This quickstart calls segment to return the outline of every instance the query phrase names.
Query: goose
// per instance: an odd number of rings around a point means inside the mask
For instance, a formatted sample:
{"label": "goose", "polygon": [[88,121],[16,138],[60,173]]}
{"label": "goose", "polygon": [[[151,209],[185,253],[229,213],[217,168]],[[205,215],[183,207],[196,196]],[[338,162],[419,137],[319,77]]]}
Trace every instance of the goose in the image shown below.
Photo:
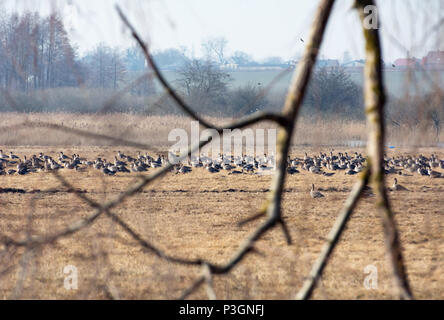
{"label": "goose", "polygon": [[9,158],[12,159],[19,159],[19,157],[13,154],[11,150]]}
{"label": "goose", "polygon": [[206,168],[208,172],[213,173],[218,173],[219,171],[219,170],[215,168],[211,165],[208,165]]}
{"label": "goose", "polygon": [[126,164],[126,162],[120,161],[118,160],[116,156],[115,157],[115,166],[125,166]]}
{"label": "goose", "polygon": [[249,172],[254,172],[255,169],[254,165],[250,164],[246,164],[243,168],[244,171]]}
{"label": "goose", "polygon": [[182,163],[179,169],[179,173],[185,174],[188,173],[192,171],[191,167],[183,165]]}
{"label": "goose", "polygon": [[147,171],[147,170],[146,166],[139,164],[133,163],[131,168],[133,172],[143,172]]}
{"label": "goose", "polygon": [[16,173],[16,170],[12,169],[9,169],[7,172],[8,175],[12,175]]}
{"label": "goose", "polygon": [[217,163],[213,163],[213,167],[218,170],[221,170],[222,168],[222,166],[221,165]]}
{"label": "goose", "polygon": [[432,178],[441,178],[442,176],[442,174],[440,172],[434,171],[429,168],[427,170],[428,175]]}
{"label": "goose", "polygon": [[396,169],[390,166],[386,166],[385,169],[385,174],[392,174],[397,172]]}
{"label": "goose", "polygon": [[223,169],[228,171],[234,169],[234,167],[229,163],[225,163],[225,161],[222,165],[222,167]]}
{"label": "goose", "polygon": [[76,169],[77,166],[75,162],[65,162],[64,165],[64,167],[71,170]]}
{"label": "goose", "polygon": [[17,170],[20,170],[26,167],[26,163],[24,161],[23,163],[21,159],[19,159],[19,161],[17,165]]}
{"label": "goose", "polygon": [[309,169],[310,172],[316,174],[321,174],[321,168],[316,165],[317,166],[310,166]]}
{"label": "goose", "polygon": [[295,159],[294,159],[292,160],[291,161],[291,165],[294,167],[298,167],[296,166],[300,165],[301,162],[299,160]]}
{"label": "goose", "polygon": [[338,169],[343,170],[347,169],[347,164],[341,159],[338,166]]}
{"label": "goose", "polygon": [[53,161],[51,163],[51,170],[57,170],[61,168],[61,167],[57,162]]}
{"label": "goose", "polygon": [[320,192],[315,190],[315,187],[313,183],[311,189],[310,194],[312,198],[320,198],[325,196]]}
{"label": "goose", "polygon": [[191,161],[191,166],[196,168],[201,167],[203,167],[203,165],[202,161],[198,158],[199,159],[195,159]]}
{"label": "goose", "polygon": [[109,168],[105,167],[102,169],[102,171],[105,175],[109,175],[112,176],[116,174],[116,172],[108,169]]}
{"label": "goose", "polygon": [[88,167],[90,167],[94,165],[96,163],[92,161],[86,161],[88,160],[84,161],[83,160],[83,164]]}
{"label": "goose", "polygon": [[8,157],[6,154],[5,155],[1,149],[0,152],[0,159],[7,159]]}
{"label": "goose", "polygon": [[128,173],[132,172],[124,165],[119,165],[121,166],[117,166],[119,167],[117,168],[119,172]]}
{"label": "goose", "polygon": [[354,175],[358,173],[359,172],[357,172],[354,170],[350,169],[345,171],[345,175]]}
{"label": "goose", "polygon": [[335,175],[335,173],[333,172],[329,173],[325,172],[323,172],[323,175],[329,177]]}
{"label": "goose", "polygon": [[244,173],[243,170],[244,170],[242,167],[241,171],[237,170],[233,170],[227,174],[231,175],[234,174],[236,175],[238,174],[242,174]]}
{"label": "goose", "polygon": [[392,188],[393,190],[398,191],[408,191],[408,189],[403,186],[398,184],[398,182],[397,178],[394,178],[394,182]]}
{"label": "goose", "polygon": [[130,156],[126,156],[126,158],[128,162],[132,162],[136,161],[136,159]]}
{"label": "goose", "polygon": [[96,160],[93,165],[93,168],[99,170],[103,167],[103,165],[101,161]]}
{"label": "goose", "polygon": [[42,169],[43,167],[43,160],[41,160],[34,155],[31,159],[31,166],[34,168],[38,169]]}
{"label": "goose", "polygon": [[287,169],[287,173],[291,175],[294,174],[299,173],[299,172],[296,167],[292,166],[288,166]]}
{"label": "goose", "polygon": [[435,168],[439,167],[439,162],[438,162],[434,159],[432,160],[430,160],[429,165],[431,168]]}
{"label": "goose", "polygon": [[153,168],[157,168],[161,167],[161,163],[155,162],[157,161],[152,161],[151,164],[152,169]]}
{"label": "goose", "polygon": [[67,160],[71,160],[70,158],[63,153],[63,151],[60,151],[59,160],[62,161]]}

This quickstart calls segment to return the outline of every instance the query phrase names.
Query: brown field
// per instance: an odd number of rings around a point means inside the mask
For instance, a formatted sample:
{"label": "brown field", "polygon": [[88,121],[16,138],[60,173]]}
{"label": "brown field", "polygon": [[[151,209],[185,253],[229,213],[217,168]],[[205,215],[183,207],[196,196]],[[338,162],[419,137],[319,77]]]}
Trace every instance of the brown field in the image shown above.
{"label": "brown field", "polygon": [[[13,298],[50,299],[171,299],[178,298],[199,274],[200,269],[168,263],[143,250],[119,227],[114,224],[105,216],[101,216],[93,225],[67,238],[24,255],[23,249],[8,251],[0,247],[0,299]],[[168,174],[156,184],[149,186],[113,210],[148,241],[170,254],[180,257],[201,257],[216,263],[225,263],[258,222],[238,228],[237,223],[258,210],[269,188],[271,177],[250,175],[230,176],[223,172],[212,175],[202,169],[193,169],[192,173],[184,175]],[[260,254],[250,254],[230,274],[213,278],[217,299],[291,299],[297,293],[317,256],[356,177],[337,174],[330,178],[304,172],[288,177],[283,207],[284,215],[294,242],[288,246],[280,229],[276,227],[255,244]],[[415,297],[421,299],[444,299],[444,211],[444,179],[432,179],[415,175],[411,177],[398,177],[399,183],[408,188],[409,192],[389,192],[394,209],[404,251],[408,274]],[[364,198],[359,204],[348,225],[314,294],[314,299],[391,299],[396,297],[385,254],[381,220],[374,208],[373,198]],[[25,176],[0,176],[0,188],[23,188],[27,193],[0,193],[0,232],[17,239],[26,237],[30,220],[33,235],[50,234],[94,211],[72,193],[67,193],[52,173],[36,173]],[[93,169],[86,172],[61,171],[63,176],[94,199],[101,201],[113,199],[136,180],[135,174],[119,174],[111,178]],[[100,156],[111,158],[118,149],[134,155],[136,150],[113,147],[80,147],[62,148],[68,155],[76,152],[89,158]],[[78,290],[67,291],[63,285],[65,275],[62,268],[67,265],[76,265],[79,275]],[[3,150],[11,150],[22,156],[36,154],[41,151],[55,155],[59,147],[18,147],[2,146]],[[378,268],[378,290],[366,290],[363,284],[365,276],[364,268],[371,263]],[[313,183],[324,190],[325,199],[312,199],[309,194],[309,184]],[[427,155],[434,152],[442,159],[444,155],[442,149],[396,150]],[[207,299],[205,289],[201,288],[189,298],[196,299]],[[306,149],[295,148],[292,154],[301,155]],[[319,152],[319,148],[310,148],[309,153]],[[388,184],[392,184],[393,176],[388,176]],[[60,192],[44,192],[54,188]]]}

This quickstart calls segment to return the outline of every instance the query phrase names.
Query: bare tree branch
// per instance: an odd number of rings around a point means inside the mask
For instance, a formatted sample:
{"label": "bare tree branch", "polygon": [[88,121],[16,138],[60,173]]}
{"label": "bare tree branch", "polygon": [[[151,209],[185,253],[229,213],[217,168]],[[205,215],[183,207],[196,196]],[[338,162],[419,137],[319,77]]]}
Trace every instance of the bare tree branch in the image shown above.
{"label": "bare tree branch", "polygon": [[[125,25],[129,28],[131,32],[133,37],[141,48],[144,54],[147,61],[164,88],[182,110],[192,118],[197,121],[206,128],[215,129],[219,132],[223,132],[223,129],[227,129],[230,127],[223,128],[213,125],[208,122],[197,114],[193,109],[189,107],[170,85],[162,74],[157,66],[154,61],[149,51],[148,46],[142,39],[135,29],[133,25],[129,21],[118,5],[116,5],[116,9],[121,19]],[[268,114],[266,121],[267,120],[275,121],[279,123],[286,123],[286,119],[279,115],[273,114]]]}
{"label": "bare tree branch", "polygon": [[377,198],[376,205],[381,215],[383,222],[385,241],[393,274],[399,291],[399,297],[409,299],[413,297],[410,288],[403,260],[402,251],[393,211],[391,210],[385,187],[384,168],[384,157],[385,127],[384,114],[385,94],[383,82],[382,67],[382,59],[379,33],[377,29],[371,29],[366,27],[364,22],[365,18],[364,7],[368,5],[374,5],[374,0],[356,0],[356,5],[362,22],[365,41],[366,62],[365,67],[365,83],[364,92],[366,112],[370,131],[368,149],[368,166],[371,171],[371,182],[374,188]]}
{"label": "bare tree branch", "polygon": [[202,275],[195,280],[189,288],[187,288],[179,298],[178,300],[182,300],[186,299],[189,295],[196,291],[204,282],[205,284],[205,277]]}
{"label": "bare tree branch", "polygon": [[341,211],[335,222],[335,223],[327,237],[326,241],[316,261],[312,267],[311,271],[303,286],[297,294],[296,299],[303,300],[310,299],[311,296],[324,269],[328,262],[330,257],[339,241],[342,233],[358,202],[362,194],[362,192],[367,185],[370,173],[369,170],[365,170],[359,178],[357,183],[354,186]]}

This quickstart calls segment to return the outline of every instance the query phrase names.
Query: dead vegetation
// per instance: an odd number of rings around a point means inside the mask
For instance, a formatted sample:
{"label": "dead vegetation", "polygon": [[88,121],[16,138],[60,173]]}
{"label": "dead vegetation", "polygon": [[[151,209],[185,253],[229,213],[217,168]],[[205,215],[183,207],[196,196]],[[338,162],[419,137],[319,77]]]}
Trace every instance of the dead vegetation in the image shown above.
{"label": "dead vegetation", "polygon": [[[118,142],[101,138],[95,139],[89,136],[81,136],[60,130],[56,134],[53,129],[45,127],[46,123],[54,124],[101,135],[122,136],[131,141],[144,141],[153,149],[165,150],[172,143],[168,141],[168,134],[172,129],[179,128],[190,133],[192,119],[182,116],[167,115],[163,116],[148,116],[124,113],[102,114],[36,113],[2,113],[2,121],[9,126],[0,131],[1,143],[8,146],[24,145],[29,146],[58,146],[62,147],[71,146],[104,146],[123,145]],[[314,145],[364,147],[367,139],[367,128],[366,123],[358,120],[301,118],[298,122],[292,145],[305,147]],[[436,146],[438,141],[444,141],[444,131],[438,137],[433,127],[416,128],[406,125],[397,126],[387,125],[387,141],[392,145],[399,147],[426,146]],[[234,120],[229,118],[204,117],[216,125],[222,126]],[[263,129],[278,128],[273,122],[265,122],[247,127],[254,129],[259,128]],[[32,128],[26,121],[36,124]]]}

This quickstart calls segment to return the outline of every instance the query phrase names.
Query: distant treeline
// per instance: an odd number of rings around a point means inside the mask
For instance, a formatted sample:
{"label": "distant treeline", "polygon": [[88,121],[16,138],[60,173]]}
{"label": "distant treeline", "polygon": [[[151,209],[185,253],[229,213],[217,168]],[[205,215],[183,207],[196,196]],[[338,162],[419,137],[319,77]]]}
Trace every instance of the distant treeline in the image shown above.
{"label": "distant treeline", "polygon": [[[27,92],[34,90],[65,87],[85,87],[90,88],[113,89],[121,88],[147,71],[145,60],[140,48],[123,49],[118,47],[111,47],[101,43],[81,57],[76,46],[71,43],[61,17],[55,13],[46,17],[41,17],[37,12],[20,14],[0,14],[0,87],[12,90]],[[188,48],[171,48],[154,53],[154,59],[162,69],[177,70],[192,59],[186,55]],[[213,39],[201,44],[205,49],[206,55],[204,59],[211,58],[215,64],[227,63],[228,59],[224,57],[226,45],[226,39]],[[152,79],[148,78],[144,81],[139,81],[137,86],[131,87],[131,93],[141,95],[148,95],[154,93],[155,89]],[[229,59],[238,63],[248,65],[258,64],[247,53],[236,51]],[[270,57],[263,63],[283,63],[282,59],[278,57]]]}
{"label": "distant treeline", "polygon": [[[81,57],[77,47],[71,43],[61,17],[55,14],[43,18],[37,13],[0,15],[0,88],[4,89],[0,95],[0,108],[5,111],[37,112],[52,111],[93,112],[101,109],[105,103],[107,111],[126,111],[158,113],[172,113],[176,109],[167,98],[158,99],[162,94],[152,77],[138,78],[149,71],[140,48],[134,47],[127,49],[113,48],[101,43]],[[161,68],[177,70],[178,77],[171,83],[181,95],[200,112],[206,114],[226,116],[238,116],[259,110],[280,108],[282,101],[279,97],[266,96],[261,91],[260,83],[248,82],[236,87],[229,86],[233,78],[220,66],[232,60],[241,65],[256,64],[248,54],[238,51],[230,56],[225,55],[227,41],[223,38],[214,38],[202,43],[205,54],[203,58],[198,59],[186,56],[187,48],[176,49],[172,48],[154,53],[154,59]],[[318,107],[318,112],[328,112],[333,108],[351,114],[350,110],[360,104],[360,90],[340,68],[337,72],[318,72],[313,78],[306,100],[309,105]],[[124,95],[112,101],[113,92],[126,87],[136,79],[140,79],[126,91]],[[284,63],[279,57],[271,57],[263,63]]]}
{"label": "distant treeline", "polygon": [[[80,87],[110,89],[116,89],[121,88],[142,74],[147,71],[145,60],[139,49],[135,47],[129,49],[113,48],[101,43],[83,57],[79,55],[77,47],[71,43],[62,20],[56,13],[46,17],[42,17],[37,13],[26,13],[22,15],[13,14],[9,15],[0,15],[0,87],[12,91],[29,92],[35,90],[41,90],[64,87]],[[155,89],[149,77],[144,81],[139,81],[137,86],[131,87],[131,93],[144,95],[152,93]],[[160,53],[159,60],[168,59],[172,52]]]}
{"label": "distant treeline", "polygon": [[[12,14],[0,14],[0,111],[39,112],[61,111],[65,112],[91,113],[99,111],[114,112],[130,112],[148,114],[179,114],[177,108],[151,76],[139,78],[149,71],[140,48],[136,47],[125,49],[99,44],[81,57],[76,46],[71,43],[61,18],[56,14],[41,18],[38,13],[26,13],[22,15]],[[220,66],[232,61],[240,65],[253,65],[257,64],[247,53],[237,51],[230,56],[225,55],[227,41],[223,38],[214,38],[201,43],[205,53],[203,58],[198,59],[188,56],[186,48],[172,48],[154,53],[154,60],[163,69],[174,70],[175,77],[170,82],[180,95],[198,112],[204,115],[237,117],[260,110],[281,110],[286,92],[282,90],[267,93],[262,91],[267,86],[255,79],[233,85],[233,76]],[[365,119],[361,85],[352,80],[351,75],[342,67],[325,69],[317,68],[312,76],[305,98],[302,111],[304,115],[316,117],[333,117],[347,119]],[[419,125],[432,126],[439,135],[444,119],[444,97],[438,85],[429,88],[438,88],[420,93],[388,97],[387,120],[392,124],[399,126],[403,123],[409,123],[413,128]],[[279,57],[270,57],[265,63],[284,63]],[[412,92],[410,84],[401,85],[398,91]],[[124,88],[126,92],[117,96],[115,92]]]}

